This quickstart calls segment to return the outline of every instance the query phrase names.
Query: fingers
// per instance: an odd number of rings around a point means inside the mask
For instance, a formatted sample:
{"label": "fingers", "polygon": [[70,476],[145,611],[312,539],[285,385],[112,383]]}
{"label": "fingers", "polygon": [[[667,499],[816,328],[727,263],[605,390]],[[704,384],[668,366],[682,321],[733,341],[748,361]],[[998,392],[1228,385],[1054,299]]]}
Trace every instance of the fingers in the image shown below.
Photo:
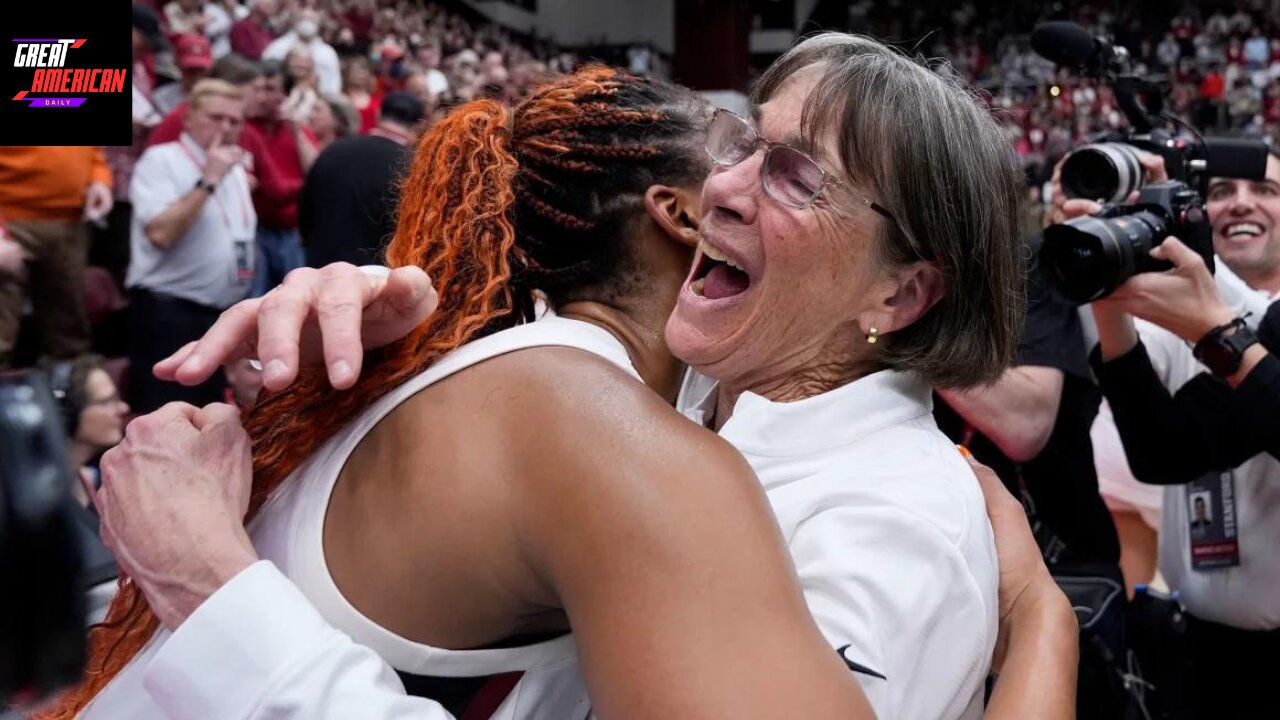
{"label": "fingers", "polygon": [[[185,356],[173,371],[174,379],[185,385],[195,385],[205,381],[226,362],[236,359],[255,344],[258,334],[258,315],[262,299],[249,299],[236,304],[222,313],[215,323]],[[168,368],[168,363],[184,353],[185,349],[160,362]]]}
{"label": "fingers", "polygon": [[205,430],[215,425],[222,424],[230,424],[239,427],[240,417],[239,411],[234,406],[223,403],[212,403],[202,408],[192,415],[192,424],[199,430]]}
{"label": "fingers", "polygon": [[184,364],[198,345],[198,341],[193,341],[188,343],[173,354],[157,363],[153,367],[153,375],[158,379],[169,382],[174,382],[177,369]]}
{"label": "fingers", "polygon": [[982,490],[987,509],[989,514],[1003,506],[1007,509],[1009,502],[1022,507],[1009,492],[997,474],[988,467],[977,461],[967,449],[962,446],[957,446],[960,454],[965,457],[976,477]]}
{"label": "fingers", "polygon": [[259,358],[263,368],[263,383],[265,388],[274,392],[285,388],[295,380],[299,369],[300,340],[303,325],[311,311],[313,294],[310,290],[295,286],[281,285],[263,298],[258,321],[258,342]]}
{"label": "fingers", "polygon": [[400,315],[414,318],[420,322],[430,316],[435,310],[438,304],[438,297],[427,273],[418,267],[409,265],[394,269],[387,278],[380,297],[386,300],[390,309]]}
{"label": "fingers", "polygon": [[1073,198],[1059,201],[1055,200],[1054,208],[1047,216],[1047,225],[1063,223],[1074,218],[1089,215],[1095,215],[1103,209],[1102,205],[1094,201],[1080,198]]}
{"label": "fingers", "polygon": [[1168,176],[1163,157],[1154,154],[1140,151],[1137,153],[1139,162],[1146,172],[1147,182],[1159,182],[1168,180]]}
{"label": "fingers", "polygon": [[1204,260],[1200,255],[1189,248],[1176,237],[1169,237],[1151,251],[1150,255],[1154,258],[1170,262],[1178,269],[1185,269],[1195,270],[1197,265],[1204,267]]}
{"label": "fingers", "polygon": [[364,350],[361,337],[362,315],[366,304],[385,283],[369,278],[349,264],[334,264],[319,271],[325,280],[317,301],[317,311],[324,357],[331,385],[339,390],[349,388],[359,376]]}

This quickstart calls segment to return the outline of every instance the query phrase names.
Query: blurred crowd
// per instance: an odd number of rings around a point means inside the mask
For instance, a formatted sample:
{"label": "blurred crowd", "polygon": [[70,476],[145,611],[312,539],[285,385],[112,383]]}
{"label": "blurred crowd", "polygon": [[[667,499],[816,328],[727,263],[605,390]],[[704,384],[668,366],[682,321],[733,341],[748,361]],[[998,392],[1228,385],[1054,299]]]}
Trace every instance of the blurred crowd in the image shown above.
{"label": "blurred crowd", "polygon": [[1036,23],[1048,19],[1076,21],[1097,35],[1110,37],[1129,50],[1135,75],[1156,79],[1166,90],[1165,108],[1203,131],[1239,133],[1280,142],[1280,4],[1272,0],[1197,2],[1166,5],[1116,2],[1029,4],[963,2],[932,13],[924,6],[906,11],[896,3],[862,1],[850,5],[848,22],[853,31],[917,42],[916,52],[946,58],[969,82],[989,92],[992,105],[1002,111],[1010,138],[1027,167],[1030,181],[1037,186],[1047,180],[1055,162],[1072,148],[1128,124],[1109,87],[1058,68],[1030,50],[1029,33]]}

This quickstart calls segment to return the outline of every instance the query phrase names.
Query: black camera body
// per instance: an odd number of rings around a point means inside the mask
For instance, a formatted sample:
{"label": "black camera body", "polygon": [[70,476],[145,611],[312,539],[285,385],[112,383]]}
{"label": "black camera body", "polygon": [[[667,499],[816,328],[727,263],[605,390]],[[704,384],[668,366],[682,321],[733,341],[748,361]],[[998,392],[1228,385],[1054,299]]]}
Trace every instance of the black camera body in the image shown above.
{"label": "black camera body", "polygon": [[0,373],[0,576],[14,581],[9,592],[0,593],[0,708],[7,702],[31,703],[79,679],[85,656],[83,562],[77,535],[75,502],[71,495],[74,473],[67,453],[64,423],[44,377],[38,372]]}
{"label": "black camera body", "polygon": [[[1063,300],[1079,305],[1105,297],[1135,274],[1169,269],[1170,265],[1150,258],[1148,252],[1169,236],[1176,237],[1203,257],[1212,272],[1214,265],[1212,228],[1203,204],[1210,177],[1233,177],[1259,181],[1265,177],[1268,149],[1261,140],[1202,138],[1191,129],[1192,139],[1180,137],[1166,128],[1181,121],[1162,113],[1162,96],[1158,83],[1128,73],[1128,52],[1072,23],[1052,22],[1038,26],[1031,39],[1037,52],[1061,66],[1079,70],[1110,85],[1133,130],[1128,133],[1077,149],[1068,156],[1059,171],[1063,192],[1067,197],[1088,199],[1105,203],[1098,216],[1078,218],[1046,228],[1038,256],[1039,271],[1050,289]],[[1147,185],[1144,170],[1139,162],[1139,150],[1162,157],[1169,180]],[[1134,192],[1139,193],[1134,205],[1123,205]]]}
{"label": "black camera body", "polygon": [[1203,258],[1212,273],[1214,266],[1212,231],[1199,193],[1182,181],[1165,181],[1144,186],[1134,204],[1128,206],[1108,205],[1096,216],[1084,217],[1048,227],[1045,231],[1039,258],[1041,272],[1060,297],[1075,304],[1084,304],[1105,296],[1134,274],[1171,269],[1171,264],[1150,257],[1148,253],[1168,236],[1176,236]]}

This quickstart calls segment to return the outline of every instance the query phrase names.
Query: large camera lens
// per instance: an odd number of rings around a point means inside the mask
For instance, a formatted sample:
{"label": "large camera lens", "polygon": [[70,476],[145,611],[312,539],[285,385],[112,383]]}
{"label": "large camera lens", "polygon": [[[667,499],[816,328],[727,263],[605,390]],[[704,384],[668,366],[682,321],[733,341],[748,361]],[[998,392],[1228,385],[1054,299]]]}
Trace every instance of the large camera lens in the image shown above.
{"label": "large camera lens", "polygon": [[1168,234],[1169,223],[1157,214],[1144,210],[1132,214],[1109,218],[1082,217],[1046,228],[1043,243],[1038,256],[1041,273],[1049,287],[1064,299],[1075,304],[1084,304],[1108,295],[1138,271],[1139,258],[1146,258],[1150,250]]}
{"label": "large camera lens", "polygon": [[1143,184],[1144,174],[1135,149],[1130,146],[1119,143],[1099,143],[1085,146],[1071,153],[1061,167],[1061,181],[1064,194],[1070,198],[1081,198],[1109,203],[1123,202],[1131,193],[1140,189]]}

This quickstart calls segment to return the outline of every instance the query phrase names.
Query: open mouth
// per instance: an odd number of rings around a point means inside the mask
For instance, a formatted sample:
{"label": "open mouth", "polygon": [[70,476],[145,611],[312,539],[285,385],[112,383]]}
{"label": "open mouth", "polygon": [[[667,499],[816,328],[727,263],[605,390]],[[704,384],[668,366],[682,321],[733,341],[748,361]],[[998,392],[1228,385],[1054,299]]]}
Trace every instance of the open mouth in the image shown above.
{"label": "open mouth", "polygon": [[1226,226],[1223,231],[1223,234],[1226,238],[1236,240],[1245,240],[1255,238],[1261,236],[1264,231],[1263,227],[1257,223],[1249,222],[1238,222]]}
{"label": "open mouth", "polygon": [[703,241],[699,247],[700,251],[698,263],[694,270],[689,287],[690,291],[697,296],[712,300],[720,300],[738,295],[746,291],[752,283],[749,274],[738,264],[721,251]]}

